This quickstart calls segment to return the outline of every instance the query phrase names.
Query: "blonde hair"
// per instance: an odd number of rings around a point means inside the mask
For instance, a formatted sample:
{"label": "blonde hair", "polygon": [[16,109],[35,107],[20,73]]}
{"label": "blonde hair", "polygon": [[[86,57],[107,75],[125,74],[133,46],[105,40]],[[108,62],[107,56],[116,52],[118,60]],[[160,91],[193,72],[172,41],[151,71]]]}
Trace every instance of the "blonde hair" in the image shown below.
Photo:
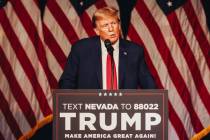
{"label": "blonde hair", "polygon": [[104,16],[114,17],[118,19],[119,22],[120,20],[118,13],[118,10],[113,7],[103,7],[103,8],[96,10],[96,11],[93,15],[92,20],[92,24],[95,29],[96,25],[96,21],[100,19],[106,17]]}

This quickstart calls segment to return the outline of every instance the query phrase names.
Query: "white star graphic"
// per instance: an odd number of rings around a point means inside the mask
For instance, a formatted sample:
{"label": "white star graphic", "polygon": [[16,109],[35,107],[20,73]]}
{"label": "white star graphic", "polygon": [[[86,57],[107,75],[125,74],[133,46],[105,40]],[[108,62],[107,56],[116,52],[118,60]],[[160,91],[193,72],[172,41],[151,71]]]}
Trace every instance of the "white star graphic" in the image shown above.
{"label": "white star graphic", "polygon": [[82,2],[81,0],[80,5],[83,6],[84,4],[83,0]]}
{"label": "white star graphic", "polygon": [[168,1],[167,4],[170,8],[173,4],[172,1]]}

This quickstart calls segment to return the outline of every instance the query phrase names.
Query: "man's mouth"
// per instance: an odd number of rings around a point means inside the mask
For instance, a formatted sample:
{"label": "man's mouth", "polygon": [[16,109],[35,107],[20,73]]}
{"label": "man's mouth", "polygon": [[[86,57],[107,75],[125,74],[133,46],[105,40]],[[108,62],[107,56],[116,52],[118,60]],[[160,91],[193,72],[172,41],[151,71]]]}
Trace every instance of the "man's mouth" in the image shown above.
{"label": "man's mouth", "polygon": [[115,36],[117,35],[113,34],[109,36],[112,38],[117,37]]}

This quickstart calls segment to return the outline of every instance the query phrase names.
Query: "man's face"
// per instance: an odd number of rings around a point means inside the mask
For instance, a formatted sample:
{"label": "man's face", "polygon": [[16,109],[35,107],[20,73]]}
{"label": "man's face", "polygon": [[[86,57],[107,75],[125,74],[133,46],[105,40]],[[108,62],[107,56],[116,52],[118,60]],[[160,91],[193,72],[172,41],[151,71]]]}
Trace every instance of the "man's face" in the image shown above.
{"label": "man's face", "polygon": [[96,22],[96,26],[95,30],[97,35],[99,35],[102,40],[105,41],[103,40],[109,39],[113,44],[119,39],[120,35],[120,27],[118,19],[115,17],[106,16],[102,18],[97,20]]}

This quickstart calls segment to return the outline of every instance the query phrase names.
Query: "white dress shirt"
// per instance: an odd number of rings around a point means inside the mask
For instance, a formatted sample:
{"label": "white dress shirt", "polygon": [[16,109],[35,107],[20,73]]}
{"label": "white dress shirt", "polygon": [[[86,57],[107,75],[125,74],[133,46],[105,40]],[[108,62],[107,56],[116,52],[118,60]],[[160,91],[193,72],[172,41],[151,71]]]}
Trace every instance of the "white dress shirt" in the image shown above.
{"label": "white dress shirt", "polygon": [[[106,69],[107,55],[108,53],[104,43],[105,42],[101,40],[101,47],[102,63],[102,77],[103,89],[105,90],[107,89],[106,80]],[[112,45],[114,49],[113,54],[114,59],[115,63],[116,70],[117,80],[117,85],[118,85],[119,85],[118,74],[119,58],[119,40],[114,44]],[[116,86],[118,87],[119,87],[119,86]]]}

